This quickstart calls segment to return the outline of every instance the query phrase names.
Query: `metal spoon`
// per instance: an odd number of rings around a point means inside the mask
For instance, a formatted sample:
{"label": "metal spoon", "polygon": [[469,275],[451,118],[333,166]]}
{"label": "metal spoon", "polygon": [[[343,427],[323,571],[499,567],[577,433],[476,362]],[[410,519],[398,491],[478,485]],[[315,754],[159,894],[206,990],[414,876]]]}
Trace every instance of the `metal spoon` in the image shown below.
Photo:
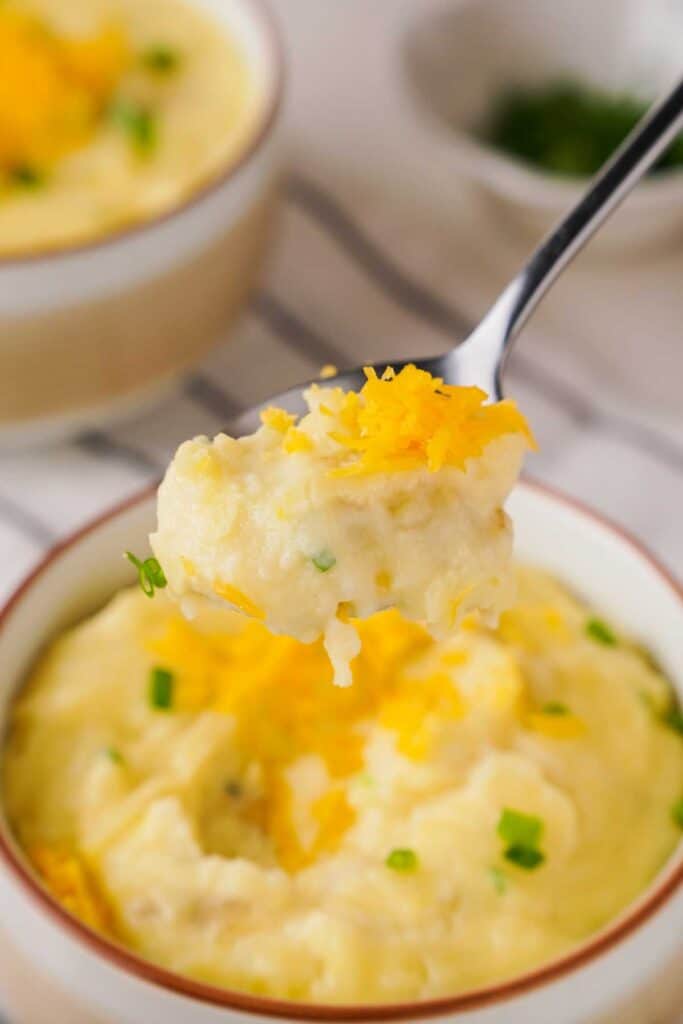
{"label": "metal spoon", "polygon": [[[388,364],[398,369],[410,362],[451,384],[478,385],[494,400],[502,397],[502,373],[511,344],[553,282],[626,196],[683,127],[683,79],[669,95],[651,109],[595,178],[583,198],[534,252],[526,265],[505,289],[480,323],[464,342],[442,355],[425,359],[386,361],[374,365],[379,374]],[[284,407],[290,412],[301,413],[306,409],[302,393],[307,384],[282,393],[240,415],[231,425],[231,432],[236,436],[253,431],[259,424],[259,412],[266,404]],[[366,380],[361,367],[338,375],[327,383],[349,390],[358,390]]]}

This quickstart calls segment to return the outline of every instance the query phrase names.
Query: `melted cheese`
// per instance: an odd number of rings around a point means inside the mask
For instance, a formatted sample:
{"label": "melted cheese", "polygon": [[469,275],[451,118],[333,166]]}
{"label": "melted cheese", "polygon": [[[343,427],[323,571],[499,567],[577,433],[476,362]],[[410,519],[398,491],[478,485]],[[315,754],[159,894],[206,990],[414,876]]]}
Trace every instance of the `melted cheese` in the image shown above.
{"label": "melted cheese", "polygon": [[501,505],[518,475],[524,450],[534,442],[525,420],[512,401],[487,404],[480,389],[450,386],[411,365],[378,378],[372,369],[359,393],[315,386],[305,395],[310,412],[300,420],[283,409],[269,408],[262,413],[262,427],[254,435],[237,440],[221,435],[211,443],[201,437],[180,447],[159,491],[158,529],[151,540],[175,596],[222,596],[229,604],[264,620],[272,630],[309,642],[323,634],[340,686],[351,682],[349,664],[358,651],[358,640],[345,622],[345,608],[359,619],[393,605],[439,634],[450,629],[473,609],[484,610],[492,619],[511,598],[509,568],[511,529]]}
{"label": "melted cheese", "polygon": [[[546,576],[527,570],[519,575],[519,599],[494,630],[474,616],[439,642],[393,609],[354,623],[362,640],[349,689],[336,688],[322,641],[306,644],[272,633],[259,621],[206,609],[190,624],[162,592],[150,601],[138,590],[123,593],[95,617],[62,636],[46,651],[14,708],[3,764],[4,799],[10,823],[50,891],[76,916],[171,969],[233,988],[318,1002],[407,1000],[451,994],[507,978],[565,953],[635,900],[673,849],[678,835],[671,811],[683,788],[683,743],[660,719],[671,696],[666,680],[627,638],[608,648],[592,639],[585,627],[592,613]],[[544,864],[529,872],[506,859],[497,826],[505,807],[541,820]],[[150,671],[162,666],[173,680],[171,708],[158,710],[149,700]],[[386,860],[396,848],[412,850],[417,864],[408,874],[392,870]]]}

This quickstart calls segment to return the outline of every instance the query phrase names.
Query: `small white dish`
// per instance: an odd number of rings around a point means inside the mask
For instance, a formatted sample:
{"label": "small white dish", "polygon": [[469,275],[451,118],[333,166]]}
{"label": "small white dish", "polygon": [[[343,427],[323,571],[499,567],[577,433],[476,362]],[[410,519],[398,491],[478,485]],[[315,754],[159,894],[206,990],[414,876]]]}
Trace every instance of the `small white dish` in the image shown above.
{"label": "small white dish", "polygon": [[[450,998],[401,1005],[339,1007],[296,1004],[219,989],[168,972],[92,932],[57,905],[41,888],[11,835],[0,811],[0,914],[7,937],[0,936],[0,985],[8,970],[7,992],[17,1020],[44,1020],[31,1012],[36,1005],[60,1007],[54,1023],[89,1024],[94,1020],[116,1024],[235,1024],[251,1020],[384,1021],[445,1019],[460,1024],[623,1024],[665,1021],[683,1001],[683,934],[683,843],[642,896],[620,916],[565,957],[504,984]],[[508,506],[516,524],[518,557],[550,569],[644,641],[657,657],[683,697],[683,589],[635,542],[583,507],[528,482],[517,489]],[[149,491],[106,514],[53,550],[15,593],[0,614],[0,736],[13,698],[40,649],[54,634],[95,609],[118,588],[131,582],[130,568],[122,557],[124,549],[143,550],[155,519],[155,495]]]}
{"label": "small white dish", "polygon": [[[585,188],[585,180],[551,175],[509,156],[478,138],[477,132],[501,92],[508,86],[534,86],[566,79],[651,100],[672,86],[683,64],[683,6],[675,0],[577,0],[570,3],[556,0],[462,0],[415,20],[404,36],[404,67],[408,90],[422,115],[422,151],[426,159],[442,161],[454,171],[454,189],[460,177],[476,183],[511,225],[538,239],[577,202]],[[683,232],[683,169],[644,179],[588,250],[593,254],[630,254],[671,244]]]}

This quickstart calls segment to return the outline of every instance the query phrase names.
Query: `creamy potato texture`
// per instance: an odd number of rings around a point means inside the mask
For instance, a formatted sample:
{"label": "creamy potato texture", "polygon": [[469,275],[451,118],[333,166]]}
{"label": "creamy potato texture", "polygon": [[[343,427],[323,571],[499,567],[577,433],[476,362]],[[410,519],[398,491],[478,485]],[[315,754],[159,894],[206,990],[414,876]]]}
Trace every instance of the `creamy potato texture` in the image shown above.
{"label": "creamy potato texture", "polygon": [[182,0],[4,0],[0,8],[0,255],[86,240],[168,210],[244,149],[263,108],[264,95],[239,46],[214,19]]}
{"label": "creamy potato texture", "polygon": [[262,994],[326,1002],[407,1000],[449,994],[509,977],[565,952],[619,913],[648,883],[673,849],[679,834],[672,811],[683,794],[683,743],[674,728],[669,686],[645,654],[543,574],[521,570],[518,601],[493,630],[470,616],[459,631],[436,641],[420,626],[389,610],[358,623],[363,649],[353,663],[354,686],[336,688],[321,641],[305,646],[244,617],[207,614],[189,624],[163,592],[150,601],[138,590],[120,593],[104,610],[58,639],[46,652],[15,707],[4,758],[4,797],[11,824],[46,885],[73,913],[152,960],[197,978]]}
{"label": "creamy potato texture", "polygon": [[350,683],[349,661],[358,651],[358,636],[347,620],[392,606],[443,634],[473,607],[495,615],[510,599],[511,526],[501,506],[519,473],[524,450],[532,441],[523,417],[511,401],[485,405],[485,394],[477,388],[451,387],[411,365],[395,375],[390,370],[380,379],[372,371],[360,393],[315,386],[305,394],[310,412],[299,421],[281,409],[268,409],[256,434],[237,440],[221,434],[212,442],[202,437],[181,445],[159,490],[157,531],[150,540],[175,596],[199,595],[230,604],[267,623],[272,630],[309,642],[324,633],[339,684]]}

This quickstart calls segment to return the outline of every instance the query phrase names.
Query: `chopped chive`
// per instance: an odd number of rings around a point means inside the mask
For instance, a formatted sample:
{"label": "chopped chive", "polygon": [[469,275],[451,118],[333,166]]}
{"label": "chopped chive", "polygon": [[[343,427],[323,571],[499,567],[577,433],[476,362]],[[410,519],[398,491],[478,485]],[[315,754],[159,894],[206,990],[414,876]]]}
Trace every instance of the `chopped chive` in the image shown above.
{"label": "chopped chive", "polygon": [[532,846],[528,846],[521,844],[512,844],[504,851],[504,855],[507,860],[526,870],[533,870],[545,861],[545,855],[538,849]]}
{"label": "chopped chive", "polygon": [[683,736],[683,713],[679,707],[673,704],[661,715],[661,720],[664,725],[678,734]]}
{"label": "chopped chive", "polygon": [[176,71],[181,63],[180,53],[168,46],[163,44],[159,44],[150,47],[141,54],[141,64],[148,70],[155,73],[166,74]]}
{"label": "chopped chive", "polygon": [[492,881],[494,887],[497,893],[502,895],[506,891],[508,882],[507,876],[505,874],[501,869],[495,866],[489,867],[489,875]]}
{"label": "chopped chive", "polygon": [[683,797],[674,804],[671,812],[674,823],[678,825],[683,830]]}
{"label": "chopped chive", "polygon": [[509,846],[522,846],[535,848],[539,845],[543,832],[543,822],[540,818],[520,812],[510,808],[503,808],[497,828],[497,832],[501,839]]}
{"label": "chopped chive", "polygon": [[172,707],[173,699],[173,690],[174,678],[172,673],[167,669],[160,667],[153,667],[150,672],[148,687],[148,693],[150,705],[155,708],[161,710],[168,710]]}
{"label": "chopped chive", "polygon": [[30,165],[21,164],[16,166],[10,170],[9,174],[11,183],[18,187],[28,189],[34,189],[42,186],[45,182],[45,176],[40,170]]}
{"label": "chopped chive", "polygon": [[141,588],[147,597],[153,598],[155,589],[164,589],[167,585],[167,581],[164,573],[157,559],[153,557],[148,558],[142,561],[129,551],[125,551],[124,555],[138,571],[138,577]]}
{"label": "chopped chive", "polygon": [[587,635],[597,642],[607,646],[615,646],[618,642],[615,634],[612,630],[605,622],[598,618],[592,617],[586,623],[585,628]]}
{"label": "chopped chive", "polygon": [[531,870],[543,863],[545,856],[539,848],[544,826],[542,819],[510,808],[503,808],[496,831],[505,844],[504,857],[511,862],[527,870]]}
{"label": "chopped chive", "polygon": [[327,549],[323,549],[312,558],[312,561],[315,567],[322,573],[324,573],[328,571],[336,565],[336,557]]}
{"label": "chopped chive", "polygon": [[390,852],[385,861],[387,867],[398,872],[412,872],[416,870],[418,866],[418,858],[416,853],[412,849],[404,848],[396,848]]}
{"label": "chopped chive", "polygon": [[156,146],[158,139],[157,125],[153,113],[146,108],[128,100],[120,99],[110,106],[110,116],[113,122],[125,132],[132,146],[141,156],[148,156]]}
{"label": "chopped chive", "polygon": [[569,714],[569,708],[563,703],[555,701],[552,701],[545,704],[541,709],[542,713],[546,715],[550,715],[561,716]]}
{"label": "chopped chive", "polygon": [[224,792],[233,799],[238,799],[243,796],[244,791],[241,783],[237,780],[229,780],[225,783]]}
{"label": "chopped chive", "polygon": [[111,762],[117,765],[124,765],[124,760],[123,756],[119,750],[113,747],[107,747],[104,752],[105,754]]}

